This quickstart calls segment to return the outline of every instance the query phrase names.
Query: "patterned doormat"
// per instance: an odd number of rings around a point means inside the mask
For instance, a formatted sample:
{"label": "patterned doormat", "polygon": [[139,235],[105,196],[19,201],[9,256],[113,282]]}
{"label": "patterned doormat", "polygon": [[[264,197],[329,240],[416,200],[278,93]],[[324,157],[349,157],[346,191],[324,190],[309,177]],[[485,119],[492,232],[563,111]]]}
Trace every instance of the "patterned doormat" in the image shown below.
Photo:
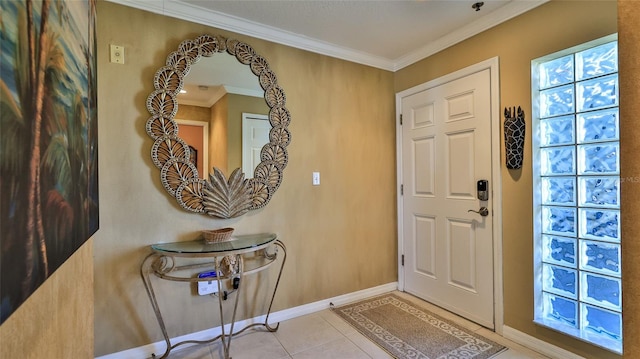
{"label": "patterned doormat", "polygon": [[333,311],[354,327],[360,332],[385,350],[394,357],[400,359],[410,358],[429,359],[443,358],[488,359],[507,348],[459,326],[429,311],[394,294],[383,295],[339,307],[332,307]]}

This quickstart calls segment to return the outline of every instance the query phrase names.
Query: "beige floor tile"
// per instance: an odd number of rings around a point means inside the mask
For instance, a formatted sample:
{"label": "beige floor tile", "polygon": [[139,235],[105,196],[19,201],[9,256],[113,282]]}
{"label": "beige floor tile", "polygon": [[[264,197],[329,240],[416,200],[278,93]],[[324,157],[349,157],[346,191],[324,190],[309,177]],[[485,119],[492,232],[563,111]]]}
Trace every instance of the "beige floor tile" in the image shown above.
{"label": "beige floor tile", "polygon": [[[278,332],[271,333],[262,329],[250,330],[234,338],[231,343],[231,356],[235,359],[344,359],[370,358],[375,359],[389,359],[393,357],[359,332],[330,309],[281,322]],[[492,331],[457,316],[441,308],[426,302],[410,294],[395,291],[394,294],[420,305],[440,316],[456,323],[504,346],[509,349],[491,359],[548,359],[543,355],[516,343],[510,341]],[[170,359],[219,359],[223,358],[221,342],[212,344],[187,347],[172,351]]]}
{"label": "beige floor tile", "polygon": [[537,359],[540,357],[533,356],[517,351],[513,349],[509,349],[505,351],[492,358],[493,359]]}
{"label": "beige floor tile", "polygon": [[342,334],[347,335],[357,332],[357,330],[336,314],[336,313],[329,309],[318,312],[318,314],[335,328]]}
{"label": "beige floor tile", "polygon": [[510,349],[508,354],[513,356],[500,357],[500,359],[523,358],[545,358],[543,355],[519,344],[515,343],[490,330],[485,328],[481,328],[475,332],[495,342],[505,346]]}
{"label": "beige floor tile", "polygon": [[275,335],[287,352],[292,355],[311,348],[330,342],[343,337],[341,333],[318,314],[314,313],[285,321],[281,323],[279,329]]}
{"label": "beige floor tile", "polygon": [[[273,333],[263,330],[250,330],[237,336],[232,339],[230,347],[230,354],[233,359],[277,359],[290,358],[289,354],[285,350]],[[220,359],[224,357],[221,343],[215,343],[212,347],[213,359]]]}
{"label": "beige floor tile", "polygon": [[[213,359],[211,354],[211,350],[209,345],[194,345],[187,347],[177,347],[177,349],[172,350],[168,358],[175,359]],[[162,354],[155,353],[159,356]]]}
{"label": "beige floor tile", "polygon": [[356,331],[356,332],[347,335],[347,338],[350,340],[362,350],[369,355],[370,358],[375,359],[392,359],[393,357],[380,347],[376,344],[360,333]]}
{"label": "beige floor tile", "polygon": [[337,358],[352,359],[370,359],[370,357],[353,343],[345,337],[341,337],[336,340],[305,350],[296,354],[292,355],[292,359],[323,359],[332,358],[339,359]]}

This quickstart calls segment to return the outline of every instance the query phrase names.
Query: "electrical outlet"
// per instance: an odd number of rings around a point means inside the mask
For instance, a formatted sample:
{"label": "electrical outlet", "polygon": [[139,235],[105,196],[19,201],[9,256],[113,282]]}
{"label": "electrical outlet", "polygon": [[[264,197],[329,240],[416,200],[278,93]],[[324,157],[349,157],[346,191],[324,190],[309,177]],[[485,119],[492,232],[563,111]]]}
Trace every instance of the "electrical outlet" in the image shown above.
{"label": "electrical outlet", "polygon": [[110,44],[110,62],[113,63],[124,64],[124,47],[122,46]]}
{"label": "electrical outlet", "polygon": [[315,187],[316,186],[320,185],[320,172],[313,172],[312,175],[312,183]]}

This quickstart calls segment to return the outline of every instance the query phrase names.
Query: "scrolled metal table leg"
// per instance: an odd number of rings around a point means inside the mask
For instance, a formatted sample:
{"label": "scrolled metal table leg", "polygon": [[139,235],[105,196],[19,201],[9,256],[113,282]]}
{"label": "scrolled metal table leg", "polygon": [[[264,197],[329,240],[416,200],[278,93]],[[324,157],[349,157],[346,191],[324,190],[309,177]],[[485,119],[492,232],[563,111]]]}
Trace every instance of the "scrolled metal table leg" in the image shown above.
{"label": "scrolled metal table leg", "polygon": [[[143,261],[140,269],[140,273],[153,309],[166,343],[166,349],[163,355],[158,358],[162,359],[167,357],[172,348],[170,340],[160,310],[150,278],[150,273],[153,269],[152,268],[157,261],[162,260],[163,256],[156,253],[150,253]],[[156,358],[155,352],[151,357]]]}
{"label": "scrolled metal table leg", "polygon": [[[241,288],[243,284],[244,265],[244,261],[241,254],[236,254],[236,263],[238,263],[238,271],[239,281],[238,286],[235,290],[235,298],[230,325],[229,334],[226,334],[225,329],[225,323],[223,313],[223,308],[222,301],[223,303],[222,289],[220,275],[217,276],[218,280],[218,294],[219,308],[221,327],[221,340],[223,348],[223,355],[225,359],[231,359],[230,354],[230,346],[233,336],[240,333],[234,333],[235,320],[240,296]],[[218,270],[217,263],[216,259],[216,270]],[[245,331],[243,330],[239,332]]]}
{"label": "scrolled metal table leg", "polygon": [[273,303],[278,287],[286,260],[286,247],[281,241],[277,240],[273,243],[282,249],[284,254],[281,265],[270,302],[265,319],[264,325],[269,332],[274,332],[278,330],[280,323],[277,323],[275,327],[272,327],[268,322],[269,317],[272,307]]}

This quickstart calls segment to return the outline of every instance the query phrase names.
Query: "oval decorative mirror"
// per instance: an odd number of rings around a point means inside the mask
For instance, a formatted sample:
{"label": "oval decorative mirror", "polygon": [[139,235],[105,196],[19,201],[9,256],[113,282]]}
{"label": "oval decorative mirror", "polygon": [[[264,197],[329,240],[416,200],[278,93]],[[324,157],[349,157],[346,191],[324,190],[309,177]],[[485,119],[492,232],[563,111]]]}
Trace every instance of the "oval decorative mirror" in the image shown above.
{"label": "oval decorative mirror", "polygon": [[[154,78],[154,91],[147,97],[146,106],[151,115],[146,124],[146,132],[154,141],[151,151],[151,157],[154,164],[160,171],[160,180],[166,191],[175,198],[181,207],[191,212],[202,213],[219,218],[231,218],[240,216],[251,210],[262,208],[267,204],[281,183],[284,169],[288,161],[287,147],[292,139],[288,128],[291,118],[289,111],[285,108],[286,97],[283,89],[278,85],[276,75],[270,68],[265,58],[256,53],[252,47],[245,43],[219,36],[213,36],[204,34],[193,40],[186,40],[181,43],[176,51],[171,52],[167,57],[165,65],[156,72]],[[201,178],[195,165],[192,161],[192,149],[180,136],[175,116],[178,110],[178,95],[185,85],[185,77],[193,66],[204,57],[221,56],[232,55],[242,64],[246,65],[257,78],[260,85],[264,91],[264,98],[269,109],[268,118],[271,127],[269,131],[269,142],[264,145],[260,152],[260,161],[254,170],[253,178],[247,178],[240,168],[235,169],[227,179],[220,168],[214,167],[207,179]]]}

